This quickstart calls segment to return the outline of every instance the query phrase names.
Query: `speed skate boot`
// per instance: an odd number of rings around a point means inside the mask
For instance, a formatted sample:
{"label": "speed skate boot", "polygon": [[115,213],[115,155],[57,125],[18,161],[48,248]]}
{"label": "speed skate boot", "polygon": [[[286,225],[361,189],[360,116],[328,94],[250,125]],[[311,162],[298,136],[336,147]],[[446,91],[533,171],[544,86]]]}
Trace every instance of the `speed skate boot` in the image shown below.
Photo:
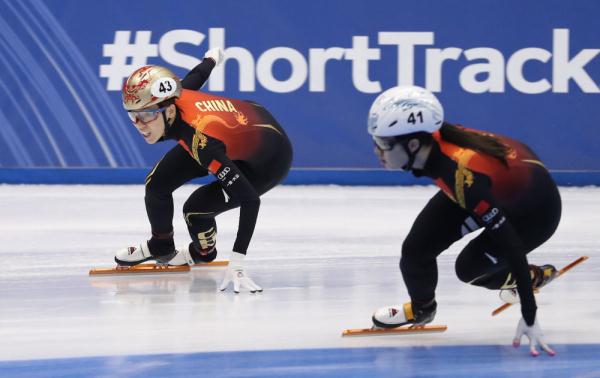
{"label": "speed skate boot", "polygon": [[147,261],[155,259],[150,252],[147,241],[143,241],[140,245],[136,246],[131,246],[118,251],[115,256],[115,261],[118,265],[123,266],[134,266]]}
{"label": "speed skate boot", "polygon": [[437,305],[435,299],[434,299],[424,304],[420,304],[413,302],[409,302],[402,305],[389,306],[378,309],[372,316],[372,321],[374,325],[374,328],[396,328],[408,324],[417,326],[429,323],[434,319],[436,313]]}
{"label": "speed skate boot", "polygon": [[[533,288],[534,292],[536,292],[542,287],[546,285],[559,275],[557,269],[553,265],[547,264],[542,266],[529,265]],[[519,296],[515,282],[514,287],[500,290],[500,297],[504,302],[512,304],[520,302]]]}
{"label": "speed skate boot", "polygon": [[142,242],[139,246],[133,247],[128,247],[118,251],[115,256],[115,262],[121,266],[134,266],[153,259],[157,265],[167,265],[172,258],[176,256],[177,252],[174,247],[172,239],[160,239],[152,237],[150,240]]}
{"label": "speed skate boot", "polygon": [[217,254],[216,247],[212,247],[205,250],[196,247],[194,243],[192,242],[176,251],[176,254],[167,264],[177,266],[182,265],[190,265],[206,263],[211,262],[216,258]]}

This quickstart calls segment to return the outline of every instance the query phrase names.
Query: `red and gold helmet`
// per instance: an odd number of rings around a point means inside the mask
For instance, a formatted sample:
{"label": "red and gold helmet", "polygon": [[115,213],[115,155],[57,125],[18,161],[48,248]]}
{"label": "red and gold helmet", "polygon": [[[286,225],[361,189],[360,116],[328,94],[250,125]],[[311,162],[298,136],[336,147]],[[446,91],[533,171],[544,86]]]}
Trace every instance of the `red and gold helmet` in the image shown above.
{"label": "red and gold helmet", "polygon": [[170,70],[164,67],[149,65],[140,68],[133,72],[126,81],[123,86],[122,92],[123,106],[128,111],[134,111],[144,109],[172,98],[176,98],[180,96],[182,87],[180,79]]}

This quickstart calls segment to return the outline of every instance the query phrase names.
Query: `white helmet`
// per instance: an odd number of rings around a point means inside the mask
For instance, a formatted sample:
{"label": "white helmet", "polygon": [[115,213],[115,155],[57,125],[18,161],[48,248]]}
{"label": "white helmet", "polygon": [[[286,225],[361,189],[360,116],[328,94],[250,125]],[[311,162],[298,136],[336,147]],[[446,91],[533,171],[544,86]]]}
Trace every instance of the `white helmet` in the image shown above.
{"label": "white helmet", "polygon": [[441,128],[444,118],[443,107],[433,93],[423,88],[415,86],[398,86],[389,89],[379,95],[373,103],[369,112],[368,129],[369,134],[378,137],[385,137],[400,136],[420,132],[433,133]]}

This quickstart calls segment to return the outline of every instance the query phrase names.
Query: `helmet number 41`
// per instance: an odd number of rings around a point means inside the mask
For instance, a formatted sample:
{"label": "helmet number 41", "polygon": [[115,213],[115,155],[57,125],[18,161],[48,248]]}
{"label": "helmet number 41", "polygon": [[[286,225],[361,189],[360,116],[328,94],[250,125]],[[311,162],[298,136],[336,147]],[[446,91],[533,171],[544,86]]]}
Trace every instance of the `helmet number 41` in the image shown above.
{"label": "helmet number 41", "polygon": [[416,124],[416,118],[418,118],[420,123],[423,123],[423,116],[421,111],[419,111],[416,115],[416,117],[414,112],[411,112],[407,120],[407,122],[412,124]]}

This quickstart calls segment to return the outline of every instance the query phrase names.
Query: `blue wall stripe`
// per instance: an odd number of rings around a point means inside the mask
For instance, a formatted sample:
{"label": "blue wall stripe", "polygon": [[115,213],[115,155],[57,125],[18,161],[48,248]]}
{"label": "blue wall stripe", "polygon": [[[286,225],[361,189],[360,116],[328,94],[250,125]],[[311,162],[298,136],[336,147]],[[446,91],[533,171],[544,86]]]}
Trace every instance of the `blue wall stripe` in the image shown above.
{"label": "blue wall stripe", "polygon": [[[131,126],[125,113],[119,108],[114,106],[97,75],[90,67],[77,46],[42,1],[34,1],[29,5],[22,5],[24,11],[28,9],[32,11],[37,10],[40,15],[29,14],[30,20],[38,25],[45,24],[46,29],[50,30],[46,39],[54,49],[54,56],[64,62],[70,74],[73,83],[86,100],[86,106],[92,109],[102,128],[106,129],[105,137],[111,142],[112,152],[118,155],[127,155],[127,159],[123,158],[119,161],[121,166],[134,166],[141,167],[145,165],[143,156],[133,141],[132,135],[127,131]],[[39,26],[42,30],[44,26]]]}
{"label": "blue wall stripe", "polygon": [[[56,161],[50,156],[49,150],[45,144],[41,140],[39,131],[40,125],[31,121],[18,101],[13,90],[12,90],[2,81],[0,81],[0,89],[3,91],[6,98],[11,104],[13,109],[19,116],[24,129],[28,130],[27,137],[30,142],[28,146],[29,150],[34,149],[38,151],[42,154],[43,158],[41,162],[48,164],[52,164]],[[38,123],[40,122],[39,114],[33,106],[32,110],[37,119]],[[23,92],[19,95],[24,96],[18,99],[22,102],[24,97],[27,102],[27,96],[26,92]],[[10,72],[12,68],[8,65],[6,65],[6,69]],[[5,63],[4,59],[0,55],[0,62]],[[35,155],[31,159],[35,161]],[[0,108],[0,114],[2,111]],[[43,123],[41,127],[44,127]]]}
{"label": "blue wall stripe", "polygon": [[8,120],[5,116],[4,112],[0,109],[0,136],[5,142],[18,164],[29,166],[33,166],[33,161],[29,154],[27,153],[27,149],[24,143],[21,139],[13,129],[9,127],[5,127],[3,126],[9,124]]}
{"label": "blue wall stripe", "polygon": [[[70,81],[64,73],[62,68],[46,48],[44,43],[41,42],[37,34],[32,30],[27,21],[22,18],[18,10],[12,7],[10,3],[6,4],[14,12],[14,17],[20,21],[22,26],[29,35],[29,36],[35,43],[53,68],[55,72],[61,80],[63,84],[70,93],[74,100],[74,104],[76,104],[80,110],[82,116],[86,121],[92,134],[95,138],[98,145],[102,151],[106,160],[111,167],[115,167],[118,165],[113,156],[112,152],[107,144],[96,123],[92,118],[87,109],[77,94]],[[71,133],[75,133],[72,129]]]}
{"label": "blue wall stripe", "polygon": [[[0,168],[0,183],[11,184],[142,184],[151,168]],[[329,169],[293,168],[283,184],[292,185],[324,185],[328,184],[341,185],[374,185],[378,186],[391,185],[431,185],[432,181],[426,178],[416,178],[410,174],[402,172],[392,172],[384,170],[354,169]],[[600,185],[600,171],[551,171],[552,176],[560,186],[575,186]],[[195,180],[194,183],[205,183],[213,180],[212,176]]]}

